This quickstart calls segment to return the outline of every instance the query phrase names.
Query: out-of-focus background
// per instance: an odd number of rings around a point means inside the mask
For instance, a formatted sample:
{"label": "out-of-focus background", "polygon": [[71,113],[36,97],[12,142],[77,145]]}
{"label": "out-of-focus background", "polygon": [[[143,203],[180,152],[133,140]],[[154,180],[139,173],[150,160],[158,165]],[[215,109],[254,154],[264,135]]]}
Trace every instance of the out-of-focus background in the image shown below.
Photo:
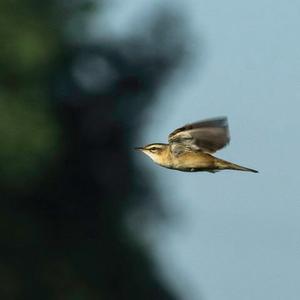
{"label": "out-of-focus background", "polygon": [[[2,0],[0,6],[1,28],[0,67],[0,244],[0,299],[54,299],[79,300],[102,299],[145,299],[224,300],[283,299],[298,300],[300,296],[300,201],[297,153],[300,149],[298,134],[300,85],[299,19],[300,5],[299,1],[217,1],[125,0],[16,1]],[[219,115],[228,115],[233,142],[217,156],[260,170],[259,174],[224,171],[216,174],[197,173],[187,174],[160,168],[131,148],[153,142],[164,142],[169,132],[185,123]]]}

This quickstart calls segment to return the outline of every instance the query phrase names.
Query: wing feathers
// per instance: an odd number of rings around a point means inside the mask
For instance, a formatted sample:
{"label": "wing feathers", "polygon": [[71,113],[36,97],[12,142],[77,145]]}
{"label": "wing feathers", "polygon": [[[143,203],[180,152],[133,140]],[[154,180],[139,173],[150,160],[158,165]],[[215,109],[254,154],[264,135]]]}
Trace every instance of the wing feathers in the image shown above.
{"label": "wing feathers", "polygon": [[180,144],[188,148],[195,150],[200,150],[204,152],[213,153],[218,150],[222,148],[228,144],[230,140],[229,133],[227,118],[225,117],[218,117],[220,118],[211,119],[193,123],[184,126],[173,131],[169,136],[169,144]]}

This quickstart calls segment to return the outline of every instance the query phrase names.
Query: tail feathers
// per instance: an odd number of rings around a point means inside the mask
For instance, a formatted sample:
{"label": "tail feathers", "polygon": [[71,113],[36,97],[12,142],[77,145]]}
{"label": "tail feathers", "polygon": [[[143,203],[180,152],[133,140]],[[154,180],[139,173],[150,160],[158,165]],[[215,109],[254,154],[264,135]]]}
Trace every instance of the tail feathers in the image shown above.
{"label": "tail feathers", "polygon": [[229,162],[219,159],[217,159],[216,164],[217,168],[220,169],[227,169],[231,170],[246,171],[255,173],[259,173],[258,172],[257,170],[245,167]]}

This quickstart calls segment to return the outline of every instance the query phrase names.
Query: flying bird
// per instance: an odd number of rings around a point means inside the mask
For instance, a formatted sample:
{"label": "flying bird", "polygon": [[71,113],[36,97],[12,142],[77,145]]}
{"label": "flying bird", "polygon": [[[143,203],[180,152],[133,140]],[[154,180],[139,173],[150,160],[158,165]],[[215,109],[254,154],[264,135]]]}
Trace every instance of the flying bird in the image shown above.
{"label": "flying bird", "polygon": [[179,128],[170,133],[168,139],[169,144],[159,143],[155,143],[149,144],[143,147],[137,147],[136,149],[141,151],[152,159],[157,164],[163,167],[180,171],[191,172],[205,171],[213,173],[222,170],[230,170],[247,171],[255,173],[259,171],[245,167],[220,159],[212,155],[214,153],[227,145],[230,139],[227,117],[219,117],[217,118],[209,119],[189,124]]}

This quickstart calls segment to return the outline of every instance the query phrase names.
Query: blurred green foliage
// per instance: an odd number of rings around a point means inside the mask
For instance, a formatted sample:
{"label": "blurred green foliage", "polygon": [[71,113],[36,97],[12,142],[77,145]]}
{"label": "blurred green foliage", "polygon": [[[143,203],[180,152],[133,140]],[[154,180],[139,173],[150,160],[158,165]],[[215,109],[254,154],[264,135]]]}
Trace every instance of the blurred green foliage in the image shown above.
{"label": "blurred green foliage", "polygon": [[12,188],[18,188],[33,182],[42,175],[42,171],[49,163],[54,161],[58,149],[61,147],[59,127],[54,117],[48,107],[46,102],[38,99],[45,99],[45,95],[37,93],[31,97],[26,91],[22,90],[19,94],[12,92],[6,97],[2,97],[0,101],[0,109],[1,113],[0,124],[0,179],[2,183]]}
{"label": "blurred green foliage", "polygon": [[40,2],[33,0],[16,1],[10,0],[2,0],[0,3],[0,34],[2,41],[0,49],[1,77],[1,82],[9,83],[9,79],[13,80],[10,83],[16,88],[21,88],[28,84],[40,86],[42,78],[45,73],[43,69],[53,63],[60,49],[62,38],[59,19],[55,9],[55,5],[53,1],[46,1]]}
{"label": "blurred green foliage", "polygon": [[[126,229],[123,219],[132,204],[150,202],[151,190],[141,174],[137,174],[130,155],[129,142],[135,134],[139,116],[168,74],[180,59],[181,53],[172,43],[158,43],[162,33],[168,34],[168,19],[163,16],[160,22],[152,21],[159,26],[146,43],[140,39],[89,45],[82,44],[72,45],[66,35],[67,22],[74,22],[73,30],[81,26],[83,18],[93,7],[90,1],[73,1],[1,0],[0,5],[0,34],[1,38],[0,55],[0,298],[5,300],[44,299],[84,300],[91,299],[170,300],[174,298],[155,276],[152,264],[144,249]],[[110,76],[102,64],[88,63],[87,57],[98,57],[114,70],[118,76]],[[92,92],[83,89],[79,78],[91,79],[97,88]],[[71,72],[78,62],[78,57],[83,66],[76,79]],[[101,85],[101,79],[110,83]]]}
{"label": "blurred green foliage", "polygon": [[57,22],[54,22],[54,5],[48,1],[38,5],[36,1],[29,0],[23,1],[2,0],[0,4],[0,34],[2,42],[0,49],[0,166],[0,180],[2,185],[15,190],[25,185],[34,183],[38,179],[46,165],[54,160],[56,151],[61,147],[59,126],[49,106],[48,78],[51,67],[60,51],[61,39],[61,33]]}

